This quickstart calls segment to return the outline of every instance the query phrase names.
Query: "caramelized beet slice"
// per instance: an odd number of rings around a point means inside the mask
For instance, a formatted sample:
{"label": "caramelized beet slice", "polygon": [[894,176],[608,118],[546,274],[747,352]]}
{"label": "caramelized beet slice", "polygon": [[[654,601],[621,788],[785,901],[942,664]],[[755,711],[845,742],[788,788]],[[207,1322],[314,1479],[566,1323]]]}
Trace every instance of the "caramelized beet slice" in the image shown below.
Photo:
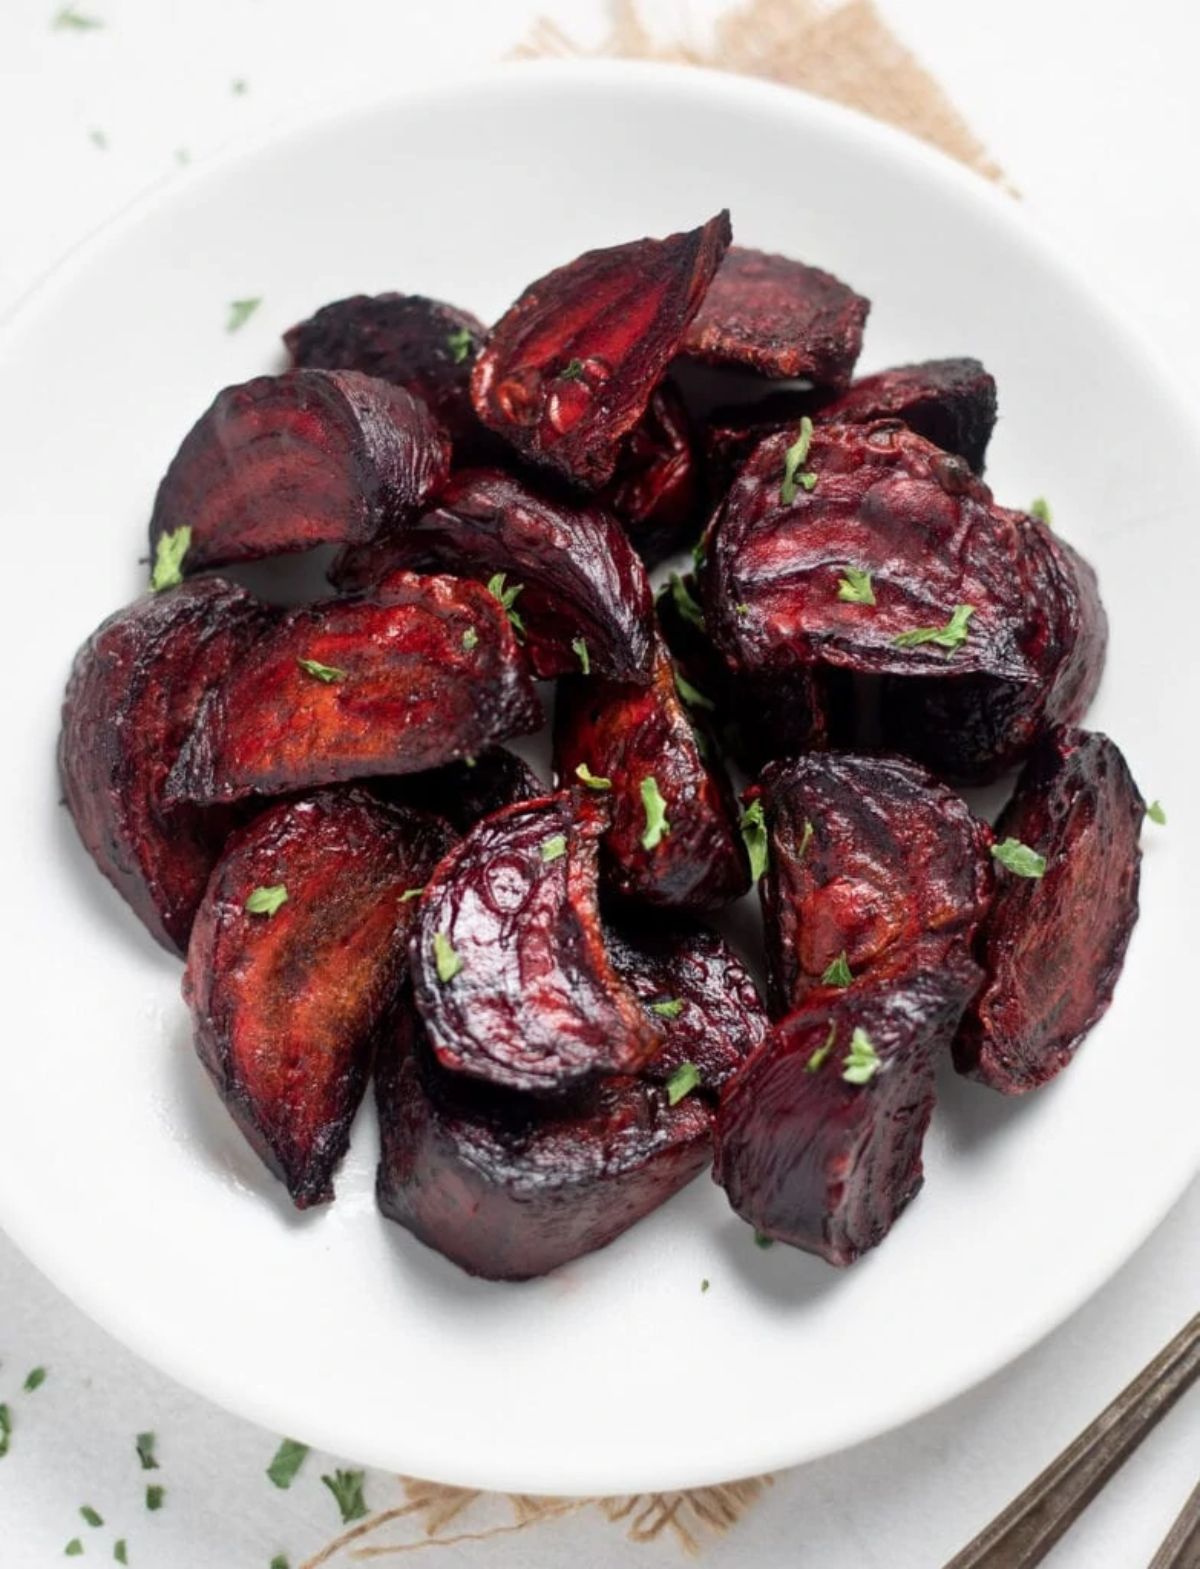
{"label": "caramelized beet slice", "polygon": [[902,982],[862,987],[835,999],[814,1002],[782,1020],[724,1089],[716,1121],[716,1179],[726,1190],[732,1208],[762,1234],[820,1255],[833,1265],[846,1266],[880,1242],[923,1184],[922,1147],[935,1099],[934,1064],[948,1043],[980,972],[960,955],[950,967],[912,974]]}
{"label": "caramelized beet slice", "polygon": [[968,953],[991,896],[990,830],[970,813],[964,801],[920,766],[897,758],[823,754],[770,765],[751,795],[762,803],[768,837],[768,865],[761,882],[771,1005],[777,1015],[803,1005],[814,987],[879,981],[911,966],[917,944],[932,971],[949,953]]}
{"label": "caramelized beet slice", "polygon": [[698,910],[716,908],[745,892],[749,885],[749,865],[737,826],[732,794],[719,764],[706,762],[703,748],[709,744],[698,735],[679,694],[673,665],[661,640],[656,640],[652,685],[643,688],[615,682],[574,680],[560,684],[554,726],[554,762],[560,782],[573,783],[582,767],[611,784],[603,793],[611,805],[612,821],[604,840],[607,878],[617,893],[657,905]]}
{"label": "caramelized beet slice", "polygon": [[204,698],[168,781],[166,798],[204,803],[234,800],[252,794],[277,794],[370,775],[417,773],[476,753],[504,737],[538,728],[542,712],[502,607],[486,589],[470,581],[396,573],[372,597],[322,602],[286,612],[255,646],[252,654]]}
{"label": "caramelized beet slice", "polygon": [[448,473],[450,443],[423,403],[401,388],[357,373],[300,369],[226,388],[189,432],[159,487],[149,530],[152,559],[162,538],[190,529],[181,568],[187,575],[214,566],[306,549],[317,544],[367,541],[380,529],[402,523],[426,502]]}
{"label": "caramelized beet slice", "polygon": [[722,262],[701,307],[684,336],[682,353],[710,363],[745,366],[764,376],[776,378],[804,378],[821,387],[844,387],[849,381],[862,346],[863,331],[870,304],[833,275],[783,256],[733,245]]}
{"label": "caramelized beet slice", "polygon": [[953,358],[897,367],[855,381],[845,392],[825,402],[815,417],[822,423],[867,423],[894,417],[944,451],[961,456],[976,474],[983,473],[986,452],[997,418],[996,382],[977,359]]}
{"label": "caramelized beet slice", "polygon": [[232,823],[228,810],[204,810],[163,800],[167,772],[207,692],[239,663],[269,612],[240,587],[208,578],[141,598],[105,621],[77,654],[63,704],[59,765],[65,798],[86,848],[105,875],[160,944],[183,953],[206,882]]}
{"label": "caramelized beet slice", "polygon": [[424,883],[445,846],[444,831],[432,821],[387,805],[358,790],[324,792],[275,805],[232,838],[213,875],[195,921],[183,993],[193,1013],[197,1052],[236,1122],[269,1169],[285,1183],[298,1209],[332,1198],[332,1175],[348,1144],[350,1125],[365,1088],[377,1033],[405,973],[407,940],[416,905],[403,894]]}
{"label": "caramelized beet slice", "polygon": [[546,465],[593,489],[611,479],[621,454],[621,441],[638,423],[712,281],[731,238],[728,213],[724,211],[696,230],[589,251],[530,285],[493,329],[488,343],[477,359],[472,378],[473,405],[484,424],[506,438],[526,459]]}
{"label": "caramelized beet slice", "polygon": [[520,756],[498,746],[469,761],[459,761],[428,773],[374,781],[374,788],[386,798],[441,817],[460,833],[465,833],[484,817],[504,807],[544,796],[547,789]]}
{"label": "caramelized beet slice", "polygon": [[736,672],[767,678],[801,669],[841,680],[826,700],[832,739],[842,746],[904,752],[953,779],[976,782],[992,778],[1023,757],[1047,725],[1080,717],[1095,691],[1103,664],[1107,624],[1090,567],[1035,519],[1000,507],[964,462],[895,423],[817,427],[791,487],[787,470],[792,433],[767,438],[744,466],[706,536],[701,588],[708,630]]}
{"label": "caramelized beet slice", "polygon": [[958,1070],[1006,1094],[1021,1094],[1046,1083],[1070,1063],[1083,1038],[1108,1009],[1137,917],[1141,854],[1138,840],[1146,807],[1119,748],[1104,735],[1064,727],[1046,736],[1030,758],[996,830],[997,841],[1015,840],[1045,858],[1044,876],[1019,875],[1002,864],[996,871],[996,896],[981,933],[980,954],[987,978],[963,1024],[953,1050]]}
{"label": "caramelized beet slice", "polygon": [[375,1079],[383,1145],[376,1189],[382,1212],[469,1273],[491,1279],[522,1280],[543,1275],[573,1259],[604,1246],[690,1182],[711,1161],[711,1108],[694,1093],[671,1105],[663,1087],[632,1077],[607,1078],[583,1094],[547,1108],[526,1096],[471,1083],[440,1068],[425,1047],[417,1021],[401,1013],[396,1037],[381,1048]]}
{"label": "caramelized beet slice", "polygon": [[606,951],[596,905],[598,842],[607,814],[597,801],[562,793],[502,810],[481,822],[445,857],[425,891],[411,948],[416,1001],[438,1060],[447,1069],[508,1088],[547,1092],[564,1091],[598,1075],[635,1072],[661,1044],[661,1034],[614,969]]}
{"label": "caramelized beet slice", "polygon": [[656,564],[698,534],[703,500],[699,463],[687,413],[680,395],[668,381],[656,387],[644,416],[628,437],[614,476],[602,497],[619,517],[633,545],[647,566]]}
{"label": "caramelized beet slice", "polygon": [[341,587],[367,587],[397,567],[461,574],[488,582],[503,573],[503,591],[510,596],[534,675],[544,680],[579,670],[585,656],[590,670],[636,681],[649,680],[653,600],[644,568],[616,518],[598,506],[570,504],[538,494],[513,477],[494,470],[471,470],[455,475],[443,491],[438,506],[402,530],[371,545],[341,551],[330,574]]}

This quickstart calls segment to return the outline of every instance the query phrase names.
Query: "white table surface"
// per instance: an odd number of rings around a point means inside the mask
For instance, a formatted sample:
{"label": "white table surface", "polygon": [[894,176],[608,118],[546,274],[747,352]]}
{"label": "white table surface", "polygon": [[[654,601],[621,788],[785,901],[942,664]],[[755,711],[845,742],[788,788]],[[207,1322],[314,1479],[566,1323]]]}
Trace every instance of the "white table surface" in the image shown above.
{"label": "white table surface", "polygon": [[[97,31],[53,29],[58,0],[0,2],[0,314],[69,248],[153,182],[181,177],[180,152],[195,161],[313,103],[367,96],[499,57],[521,37],[534,14],[550,14],[586,40],[602,32],[599,0],[79,0],[78,11],[104,20]],[[1092,0],[1087,6],[1028,0],[986,6],[955,0],[883,0],[880,9],[946,87],[1034,211],[1195,389],[1200,388],[1200,296],[1196,284],[1200,222],[1200,96],[1195,87],[1200,11],[1190,0]],[[0,1462],[0,1565],[29,1569],[60,1561],[69,1538],[83,1539],[86,1560],[112,1562],[113,1538],[127,1538],[129,1563],[167,1569],[264,1569],[281,1550],[296,1569],[336,1531],[338,1516],[318,1476],[332,1464],[314,1454],[289,1493],[274,1490],[261,1475],[277,1439],[169,1384],[85,1320],[0,1237],[0,1396],[16,1415],[11,1451]],[[991,1382],[905,1430],[777,1479],[730,1534],[704,1540],[702,1561],[751,1569],[936,1569],[1091,1417],[1200,1305],[1200,1184],[1118,1277],[1064,1328]],[[1050,1557],[1057,1569],[1140,1569],[1200,1473],[1200,1394],[1174,1412]],[[494,1541],[431,1550],[448,1563],[653,1565],[685,1562],[670,1532],[649,1544],[629,1544],[623,1529],[584,1513]],[[150,1427],[158,1433],[162,1471],[139,1472],[131,1435]],[[404,1501],[396,1479],[369,1472],[365,1487],[373,1509]],[[166,1485],[165,1507],[149,1515],[141,1502],[146,1479]],[[44,1386],[26,1396],[20,1383],[35,1364],[50,1369]],[[656,0],[650,11],[666,26],[687,8]],[[105,1515],[105,1527],[89,1529],[77,1512],[87,1502]],[[1119,441],[1121,388],[1113,387],[1113,433]],[[714,5],[696,0],[690,13],[697,28]]]}

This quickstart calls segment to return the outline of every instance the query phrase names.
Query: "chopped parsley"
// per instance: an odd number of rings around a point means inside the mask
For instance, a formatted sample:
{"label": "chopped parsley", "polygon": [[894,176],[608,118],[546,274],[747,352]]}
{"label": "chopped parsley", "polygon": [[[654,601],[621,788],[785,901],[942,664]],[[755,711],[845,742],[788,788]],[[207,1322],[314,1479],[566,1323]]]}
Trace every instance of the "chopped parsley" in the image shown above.
{"label": "chopped parsley", "polygon": [[83,13],[69,5],[62,8],[54,17],[51,24],[54,29],[84,31],[102,29],[105,24],[101,18]]}
{"label": "chopped parsley", "polygon": [[346,679],[348,673],[345,669],[324,664],[314,659],[297,657],[297,665],[306,673],[322,683],[329,684]]}
{"label": "chopped parsley", "polygon": [[425,890],[423,886],[408,888],[400,895],[400,902],[404,904],[420,897]]}
{"label": "chopped parsley", "polygon": [[80,1507],[80,1514],[87,1524],[95,1529],[105,1524],[100,1514],[91,1506],[86,1504]]}
{"label": "chopped parsley", "polygon": [[1155,800],[1146,808],[1146,814],[1149,819],[1160,826],[1165,826],[1167,822],[1166,812],[1160,801]]}
{"label": "chopped parsley", "polygon": [[151,591],[158,592],[182,583],[182,564],[191,542],[192,530],[187,524],[173,530],[158,537],[155,548],[155,557],[150,582]]}
{"label": "chopped parsley", "polygon": [[692,685],[677,669],[674,676],[677,692],[684,703],[691,707],[706,710],[715,710],[716,704]]}
{"label": "chopped parsley", "polygon": [[769,856],[769,843],[762,800],[756,798],[741,816],[739,825],[749,858],[752,884],[757,884],[767,868]]}
{"label": "chopped parsley", "polygon": [[853,975],[849,966],[846,952],[844,949],[826,968],[821,977],[822,984],[844,988],[850,986],[853,980]]}
{"label": "chopped parsley", "polygon": [[148,1511],[155,1512],[162,1508],[165,1495],[165,1489],[162,1485],[152,1484],[145,1489],[145,1504]]}
{"label": "chopped parsley", "polygon": [[1053,528],[1053,516],[1051,507],[1045,498],[1039,496],[1032,501],[1029,508],[1030,515],[1048,528]]}
{"label": "chopped parsley", "polygon": [[31,1370],[25,1379],[23,1387],[25,1392],[29,1393],[35,1391],[44,1383],[48,1373],[44,1367],[38,1366]]}
{"label": "chopped parsley", "polygon": [[11,1412],[7,1404],[0,1403],[0,1458],[8,1454],[11,1442],[12,1424]]}
{"label": "chopped parsley", "polygon": [[683,578],[677,573],[671,573],[669,580],[668,589],[677,611],[683,620],[702,630],[706,627],[703,612]]}
{"label": "chopped parsley", "polygon": [[844,602],[874,606],[876,602],[871,573],[852,566],[846,566],[838,582],[837,598]]}
{"label": "chopped parsley", "polygon": [[98,150],[107,150],[109,144],[106,133],[101,128],[94,128],[89,131],[89,140]]}
{"label": "chopped parsley", "polygon": [[439,981],[444,984],[451,982],[463,969],[463,962],[453,948],[447,935],[441,931],[434,933],[433,946],[436,971]]}
{"label": "chopped parsley", "polygon": [[288,891],[285,884],[256,887],[246,899],[244,908],[248,914],[273,917],[288,899]]}
{"label": "chopped parsley", "polygon": [[582,674],[586,676],[590,674],[590,659],[588,647],[585,639],[581,636],[577,636],[572,641],[572,649],[580,663]]}
{"label": "chopped parsley", "polygon": [[289,1564],[286,1555],[281,1553],[276,1555],[271,1561],[269,1569],[289,1569]]}
{"label": "chopped parsley", "polygon": [[836,1021],[830,1025],[828,1034],[823,1044],[812,1052],[805,1065],[805,1071],[810,1074],[819,1071],[829,1057],[835,1045],[837,1030]]}
{"label": "chopped parsley", "polygon": [[597,791],[607,791],[612,789],[612,783],[611,779],[601,776],[594,775],[586,763],[580,762],[575,771],[576,776],[587,788]]}
{"label": "chopped parsley", "polygon": [[581,380],[584,373],[584,364],[581,358],[573,357],[559,374],[561,379],[572,380]]}
{"label": "chopped parsley", "polygon": [[564,834],[556,834],[543,841],[540,847],[541,859],[547,863],[552,862],[564,856],[567,851],[567,840]]}
{"label": "chopped parsley", "polygon": [[472,651],[476,646],[478,642],[478,635],[477,630],[473,627],[469,627],[462,633],[461,643],[462,649],[467,652]]}
{"label": "chopped parsley", "polygon": [[750,605],[745,602],[739,602],[734,605],[735,613],[740,616],[747,616],[750,612]]}
{"label": "chopped parsley", "polygon": [[675,1018],[679,1016],[683,1009],[684,1004],[682,999],[673,998],[649,1004],[650,1011],[657,1015],[668,1018]]}
{"label": "chopped parsley", "polygon": [[363,1494],[364,1471],[346,1471],[337,1469],[333,1476],[322,1475],[321,1480],[335,1498],[344,1524],[363,1518],[369,1513]]}
{"label": "chopped parsley", "polygon": [[285,1437],[280,1443],[275,1455],[265,1473],[275,1486],[284,1490],[289,1488],[309,1452],[309,1446],[289,1438]]}
{"label": "chopped parsley", "polygon": [[710,1281],[706,1278],[702,1279],[700,1287],[701,1293],[706,1293],[710,1288]]}
{"label": "chopped parsley", "polygon": [[231,301],[229,305],[229,315],[226,327],[227,333],[235,333],[241,329],[262,304],[262,296]]}
{"label": "chopped parsley", "polygon": [[818,482],[818,476],[815,472],[807,471],[799,474],[797,477],[799,485],[807,492],[811,492],[816,486]]}
{"label": "chopped parsley", "polygon": [[949,620],[944,626],[916,628],[899,634],[892,639],[894,646],[908,648],[930,643],[949,651],[953,650],[966,641],[968,634],[968,624],[976,609],[968,604],[960,604],[955,607]]}
{"label": "chopped parsley", "polygon": [[470,330],[465,327],[460,327],[449,333],[446,338],[446,346],[455,364],[464,363],[469,356],[473,345],[473,339]]}
{"label": "chopped parsley", "polygon": [[1014,875],[1032,879],[1040,879],[1044,874],[1046,867],[1046,858],[1030,847],[1011,837],[991,846],[991,856]]}
{"label": "chopped parsley", "polygon": [[671,1073],[666,1084],[666,1091],[669,1106],[674,1106],[694,1090],[701,1083],[701,1075],[696,1065],[689,1061],[683,1063]]}
{"label": "chopped parsley", "polygon": [[844,1063],[842,1075],[843,1080],[854,1085],[865,1085],[875,1076],[881,1065],[881,1061],[868,1034],[860,1027],[856,1026],[852,1033],[849,1049]]}
{"label": "chopped parsley", "polygon": [[796,858],[802,860],[813,837],[814,831],[812,821],[805,819],[800,843],[796,851]]}
{"label": "chopped parsley", "polygon": [[114,1544],[113,1553],[113,1557],[116,1562],[123,1565],[127,1565],[128,1561],[126,1540],[123,1538],[117,1540]]}
{"label": "chopped parsley", "polygon": [[135,1445],[142,1470],[151,1470],[159,1468],[159,1463],[154,1453],[156,1441],[156,1435],[152,1432],[137,1433],[135,1440]]}
{"label": "chopped parsley", "polygon": [[526,630],[522,617],[514,608],[516,599],[523,590],[523,584],[519,583],[509,587],[505,587],[506,573],[497,573],[490,578],[487,584],[488,591],[499,601],[506,613],[509,621],[518,636],[523,636]]}
{"label": "chopped parsley", "polygon": [[803,483],[808,491],[816,482],[816,476],[797,475],[808,456],[814,429],[811,418],[805,416],[800,419],[798,436],[786,452],[783,478],[780,491],[780,500],[783,505],[789,505],[794,502],[799,484]]}
{"label": "chopped parsley", "polygon": [[639,787],[646,818],[646,826],[641,838],[641,846],[648,851],[653,851],[670,832],[670,824],[666,815],[665,804],[656,779],[651,775],[643,778]]}
{"label": "chopped parsley", "polygon": [[64,1549],[64,1556],[81,1556],[84,1552],[83,1542],[78,1538],[73,1538]]}
{"label": "chopped parsley", "polygon": [[755,1230],[754,1235],[754,1242],[757,1247],[764,1250],[773,1247],[775,1240],[759,1230]]}

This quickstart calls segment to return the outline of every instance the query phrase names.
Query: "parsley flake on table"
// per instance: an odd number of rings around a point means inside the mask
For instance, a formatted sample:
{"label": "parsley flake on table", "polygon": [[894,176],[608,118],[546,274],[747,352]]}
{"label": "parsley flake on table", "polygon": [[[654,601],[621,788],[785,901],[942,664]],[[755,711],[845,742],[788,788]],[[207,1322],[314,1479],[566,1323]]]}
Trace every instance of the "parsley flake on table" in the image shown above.
{"label": "parsley flake on table", "polygon": [[441,931],[434,933],[433,946],[436,973],[440,982],[447,985],[463,970],[463,962],[452,946],[447,935]]}
{"label": "parsley flake on table", "polygon": [[260,886],[255,888],[246,899],[244,907],[246,912],[253,915],[262,915],[269,918],[274,916],[287,901],[289,896],[286,884]]}
{"label": "parsley flake on table", "polygon": [[666,815],[665,803],[655,777],[651,775],[642,778],[640,792],[646,819],[646,826],[640,841],[643,849],[653,851],[670,832],[670,824]]}
{"label": "parsley flake on table", "polygon": [[933,644],[948,651],[952,651],[966,641],[969,629],[968,624],[975,611],[975,607],[968,604],[960,604],[955,607],[949,620],[944,626],[915,628],[897,635],[892,640],[894,647],[909,648],[925,644]]}
{"label": "parsley flake on table", "polygon": [[140,1464],[143,1470],[159,1469],[159,1463],[155,1455],[156,1435],[152,1432],[147,1431],[136,1434],[135,1445]]}
{"label": "parsley flake on table", "polygon": [[313,659],[302,657],[297,657],[297,664],[306,673],[322,683],[329,684],[346,679],[348,672],[343,668],[327,665]]}
{"label": "parsley flake on table", "polygon": [[23,1387],[24,1391],[28,1393],[34,1392],[46,1381],[47,1371],[42,1365],[32,1369],[26,1377]]}
{"label": "parsley flake on table", "polygon": [[556,834],[543,841],[540,847],[542,861],[548,863],[558,859],[565,855],[567,850],[567,840],[564,834]]}
{"label": "parsley flake on table", "polygon": [[679,1016],[683,1009],[684,1004],[682,999],[671,998],[649,1004],[650,1011],[659,1016],[669,1018],[675,1018]]}
{"label": "parsley flake on table", "polygon": [[1160,801],[1154,800],[1146,809],[1146,814],[1149,819],[1160,826],[1165,826],[1167,822],[1166,812]]}
{"label": "parsley flake on table", "polygon": [[449,333],[446,338],[446,345],[455,364],[464,363],[470,354],[473,342],[471,331],[464,327],[460,327]]}
{"label": "parsley flake on table", "polygon": [[700,1287],[701,1293],[706,1293],[710,1288],[710,1281],[706,1278],[702,1279]]}
{"label": "parsley flake on table", "polygon": [[694,1063],[688,1061],[679,1065],[668,1078],[666,1085],[668,1104],[674,1106],[700,1085],[701,1079],[700,1071]]}
{"label": "parsley flake on table", "polygon": [[860,1027],[856,1026],[852,1033],[848,1052],[843,1067],[842,1077],[845,1082],[860,1086],[869,1082],[879,1070],[881,1061],[868,1034]]}
{"label": "parsley flake on table", "polygon": [[837,1026],[835,1022],[830,1025],[828,1034],[823,1044],[811,1053],[805,1065],[805,1072],[810,1073],[816,1073],[830,1056],[836,1042]]}
{"label": "parsley flake on table", "polygon": [[770,1237],[761,1231],[755,1230],[754,1235],[754,1242],[757,1247],[764,1250],[774,1246],[774,1239]]}
{"label": "parsley flake on table", "polygon": [[757,798],[742,813],[739,824],[742,837],[749,857],[752,885],[758,883],[767,868],[769,856],[769,843],[762,800]]}
{"label": "parsley flake on table", "polygon": [[607,791],[612,789],[612,783],[611,779],[593,774],[586,763],[581,762],[575,770],[576,776],[587,788],[597,791]]}
{"label": "parsley flake on table", "polygon": [[79,1556],[83,1554],[84,1550],[82,1541],[78,1538],[74,1538],[69,1541],[64,1549],[64,1556]]}
{"label": "parsley flake on table", "polygon": [[182,583],[182,564],[191,542],[192,530],[189,525],[183,525],[158,537],[155,549],[155,558],[150,581],[151,591],[158,592]]}
{"label": "parsley flake on table", "polygon": [[1046,867],[1046,858],[1035,850],[1012,837],[991,846],[991,854],[995,860],[1015,875],[1031,879],[1039,879],[1044,875]]}
{"label": "parsley flake on table", "polygon": [[241,329],[262,304],[262,297],[253,297],[231,301],[229,305],[229,315],[226,328],[228,333],[234,333]]}
{"label": "parsley flake on table", "polygon": [[148,1511],[155,1512],[162,1508],[165,1495],[165,1488],[157,1483],[146,1486],[145,1497],[145,1505]]}
{"label": "parsley flake on table", "polygon": [[581,636],[577,636],[572,641],[572,649],[580,663],[582,673],[585,677],[590,674],[590,657],[586,640]]}
{"label": "parsley flake on table", "polygon": [[91,1505],[86,1504],[80,1507],[79,1513],[88,1525],[94,1528],[98,1528],[104,1524],[103,1518],[100,1515]]}
{"label": "parsley flake on table", "polygon": [[275,1555],[271,1562],[268,1569],[290,1569],[289,1563],[286,1555],[282,1554]]}
{"label": "parsley flake on table", "polygon": [[54,17],[51,24],[52,28],[60,30],[88,31],[102,29],[105,25],[103,19],[93,15],[83,13],[73,6],[68,5],[62,8]]}
{"label": "parsley flake on table", "polygon": [[126,1540],[123,1538],[117,1540],[114,1544],[113,1553],[113,1557],[116,1562],[123,1565],[128,1565],[127,1547]]}
{"label": "parsley flake on table", "polygon": [[342,1521],[346,1524],[365,1517],[369,1512],[363,1495],[364,1471],[346,1471],[337,1469],[333,1476],[322,1475],[321,1480],[329,1489],[337,1502]]}
{"label": "parsley flake on table", "polygon": [[[780,500],[783,505],[793,504],[802,477],[798,478],[798,473],[808,456],[814,429],[811,417],[805,416],[800,420],[797,438],[787,450],[785,457],[784,473],[780,491]],[[816,483],[816,476],[812,475],[812,483]],[[812,489],[811,484],[806,484],[805,489]]]}
{"label": "parsley flake on table", "polygon": [[876,602],[871,573],[848,565],[842,571],[838,584],[837,599],[844,602],[874,606]]}
{"label": "parsley flake on table", "polygon": [[853,980],[853,975],[849,966],[846,952],[844,949],[826,968],[821,977],[822,984],[843,988],[850,986]]}
{"label": "parsley flake on table", "polygon": [[266,1471],[266,1475],[276,1487],[285,1490],[290,1487],[309,1452],[309,1445],[285,1437],[280,1443],[276,1453]]}
{"label": "parsley flake on table", "polygon": [[9,1452],[12,1429],[12,1421],[10,1409],[6,1403],[0,1403],[0,1457],[4,1457]]}

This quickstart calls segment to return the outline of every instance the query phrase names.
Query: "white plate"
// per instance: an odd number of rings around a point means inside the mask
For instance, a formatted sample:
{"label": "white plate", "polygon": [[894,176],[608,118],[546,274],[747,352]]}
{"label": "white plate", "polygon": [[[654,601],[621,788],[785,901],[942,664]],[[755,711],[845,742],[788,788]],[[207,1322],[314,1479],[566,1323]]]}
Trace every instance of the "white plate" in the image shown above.
{"label": "white plate", "polygon": [[[346,113],[205,171],[152,199],[91,242],[28,302],[3,343],[0,400],[7,592],[4,619],[4,999],[0,1221],[49,1277],[115,1335],[183,1382],[251,1418],[365,1462],[451,1482],[536,1492],[615,1492],[711,1482],[804,1460],[900,1424],[992,1372],[1050,1329],[1112,1273],[1162,1216],[1197,1167],[1200,1087],[1191,986],[1196,960],[1194,594],[1200,575],[1198,431],[1184,402],[1115,317],[1029,231],[1016,204],[920,144],[802,94],[700,72],[606,64],[536,65]],[[1113,1009],[1065,1077],[1020,1105],[947,1076],[928,1150],[927,1188],[884,1247],[846,1274],[782,1247],[763,1253],[706,1179],[601,1253],[518,1288],[474,1282],[376,1215],[371,1192],[376,1133],[364,1114],[331,1210],[297,1219],[228,1121],[191,1054],[177,964],[156,948],[87,861],[58,799],[53,760],[59,698],[71,653],[96,622],[138,590],[152,488],[178,440],[217,389],[277,363],[277,332],[331,297],[393,288],[433,293],[494,316],[528,280],[586,247],[693,225],[727,203],[740,240],[821,262],[874,298],[865,367],[964,351],[980,356],[998,376],[1003,412],[988,473],[1005,501],[1050,496],[1058,526],[1097,563],[1113,624],[1108,672],[1092,721],[1120,739],[1145,790],[1171,810],[1169,829],[1148,828],[1141,919]],[[226,302],[256,294],[264,306],[236,337],[225,333]]]}

